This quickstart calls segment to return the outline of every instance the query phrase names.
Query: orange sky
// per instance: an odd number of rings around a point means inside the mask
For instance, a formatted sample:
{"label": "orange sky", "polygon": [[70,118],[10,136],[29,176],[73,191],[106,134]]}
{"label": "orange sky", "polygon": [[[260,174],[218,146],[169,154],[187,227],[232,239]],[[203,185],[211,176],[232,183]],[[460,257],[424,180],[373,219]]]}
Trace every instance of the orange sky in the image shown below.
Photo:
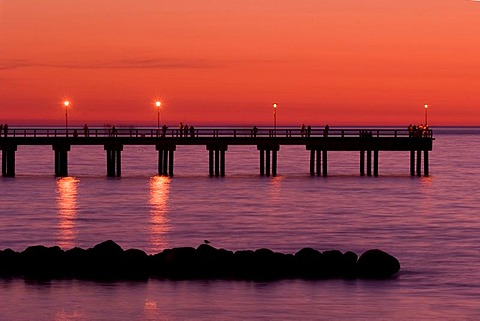
{"label": "orange sky", "polygon": [[423,122],[425,101],[429,104],[429,125],[480,125],[480,2],[468,0],[365,0],[174,0],[0,0],[0,122],[15,125],[64,124],[64,112],[61,102],[65,96],[73,102],[68,116],[71,124],[156,125],[157,113],[153,103],[157,95],[162,102],[161,122],[173,125],[180,122],[197,125],[211,124],[272,125],[272,102],[279,103],[277,125],[294,125],[305,123],[316,125],[398,125]]}

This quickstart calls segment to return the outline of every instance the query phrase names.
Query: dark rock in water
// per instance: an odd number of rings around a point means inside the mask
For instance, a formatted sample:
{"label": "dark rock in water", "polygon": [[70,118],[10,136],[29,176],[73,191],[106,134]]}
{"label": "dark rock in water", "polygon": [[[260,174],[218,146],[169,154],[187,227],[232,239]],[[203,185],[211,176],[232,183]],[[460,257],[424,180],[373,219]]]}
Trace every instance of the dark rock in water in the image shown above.
{"label": "dark rock in water", "polygon": [[131,279],[148,279],[148,255],[144,251],[137,249],[128,249],[122,254],[124,255],[123,262],[123,266],[120,268],[124,275],[124,278]]}
{"label": "dark rock in water", "polygon": [[37,246],[30,246],[20,253],[20,261],[24,275],[28,278],[50,278],[59,277],[63,275],[65,268],[65,253],[59,246],[47,247],[40,245]]}
{"label": "dark rock in water", "polygon": [[234,253],[234,273],[237,277],[246,279],[253,278],[256,272],[254,269],[255,259],[255,255],[254,251],[250,250],[239,250]]}
{"label": "dark rock in water", "polygon": [[295,267],[297,272],[300,277],[305,278],[316,278],[323,273],[323,257],[321,252],[312,248],[303,248],[294,254],[295,261]]}
{"label": "dark rock in water", "polygon": [[343,262],[343,253],[338,250],[331,250],[322,252],[323,264],[323,277],[337,277],[341,276],[344,270]]}
{"label": "dark rock in water", "polygon": [[341,272],[345,277],[350,278],[355,278],[357,259],[358,261],[358,256],[355,252],[348,251],[343,254],[342,261],[343,261],[342,266],[343,267]]}
{"label": "dark rock in water", "polygon": [[123,267],[123,258],[124,251],[120,246],[111,240],[109,240],[93,246],[94,247],[87,250],[85,260],[86,258],[85,264],[84,277],[89,278],[107,280],[113,280],[125,278]]}
{"label": "dark rock in water", "polygon": [[65,251],[65,258],[66,276],[73,277],[81,277],[85,274],[88,269],[90,264],[91,264],[88,258],[87,250],[80,248],[76,247],[69,250]]}
{"label": "dark rock in water", "polygon": [[22,274],[20,273],[21,268],[20,259],[20,254],[16,252],[11,249],[6,249],[2,251],[0,251],[0,276],[12,276]]}
{"label": "dark rock in water", "polygon": [[253,263],[252,270],[254,279],[273,279],[278,278],[278,271],[275,269],[279,266],[275,263],[276,258],[275,254],[272,250],[264,248],[254,250],[253,259]]}
{"label": "dark rock in water", "polygon": [[123,254],[123,249],[117,244],[113,241],[112,240],[108,240],[94,246],[94,247],[88,250],[89,251],[91,255],[106,257],[117,257]]}
{"label": "dark rock in water", "polygon": [[233,267],[233,252],[222,249],[217,249],[207,244],[202,244],[196,249],[195,258],[197,277],[206,278],[210,278],[227,277],[231,276],[231,272]]}
{"label": "dark rock in water", "polygon": [[357,263],[357,267],[358,275],[362,277],[373,278],[387,278],[392,276],[397,273],[400,269],[400,263],[396,258],[389,254],[383,251],[377,249],[373,249],[367,251],[361,255]]}
{"label": "dark rock in water", "polygon": [[162,274],[168,277],[175,278],[183,279],[192,278],[197,274],[196,268],[194,263],[195,261],[196,250],[192,247],[181,247],[179,248],[168,249],[163,251],[165,254],[163,258],[163,267]]}
{"label": "dark rock in water", "polygon": [[198,248],[184,247],[168,249],[153,255],[148,255],[143,251],[136,249],[123,250],[118,244],[110,240],[88,249],[75,248],[65,251],[58,247],[32,246],[19,253],[9,249],[0,251],[0,277],[20,276],[30,279],[73,278],[111,281],[128,279],[137,280],[145,280],[151,277],[178,279],[216,279],[220,278],[258,280],[270,280],[286,278],[304,278],[309,279],[334,278],[383,278],[391,276],[399,271],[400,265],[396,258],[380,250],[370,250],[362,254],[359,260],[354,252],[342,252],[335,250],[326,251],[322,253],[312,248],[303,248],[294,255],[275,252],[266,248],[251,250],[230,251],[215,248],[207,243],[201,244]]}

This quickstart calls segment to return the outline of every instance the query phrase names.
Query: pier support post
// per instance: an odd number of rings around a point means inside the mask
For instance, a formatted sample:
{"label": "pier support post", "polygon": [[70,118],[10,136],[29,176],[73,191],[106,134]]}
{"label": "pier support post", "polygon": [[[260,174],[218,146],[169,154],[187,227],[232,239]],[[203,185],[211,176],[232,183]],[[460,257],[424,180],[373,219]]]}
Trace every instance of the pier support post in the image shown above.
{"label": "pier support post", "polygon": [[374,176],[377,177],[378,177],[378,162],[379,152],[378,150],[374,150],[374,155],[373,153],[374,161],[374,165],[373,163],[374,171]]}
{"label": "pier support post", "polygon": [[316,172],[317,176],[320,176],[321,174],[321,162],[322,160],[321,155],[321,151],[322,150],[318,149],[316,151],[316,159],[317,157],[316,164]]}
{"label": "pier support post", "polygon": [[228,145],[222,144],[210,144],[205,147],[209,152],[209,175],[212,176],[221,177],[225,176],[225,153],[228,149]]}
{"label": "pier support post", "polygon": [[214,151],[215,150],[211,149],[209,151],[209,175],[212,176],[214,175]]}
{"label": "pier support post", "polygon": [[360,174],[361,176],[365,176],[365,152],[366,151],[362,150],[360,152]]}
{"label": "pier support post", "polygon": [[260,175],[273,176],[277,176],[277,157],[279,149],[279,144],[267,144],[265,145],[257,145],[257,150],[261,151],[260,152]]}
{"label": "pier support post", "polygon": [[107,170],[107,176],[110,177],[116,177],[114,176],[120,177],[121,175],[121,151],[123,151],[123,145],[121,144],[108,144],[104,145],[104,147],[105,152],[106,150]]}
{"label": "pier support post", "polygon": [[415,175],[415,152],[416,151],[412,150],[410,152],[410,175],[413,176]]}
{"label": "pier support post", "polygon": [[372,166],[371,162],[372,152],[371,150],[367,150],[367,176],[371,176],[372,175],[371,168]]}
{"label": "pier support post", "polygon": [[310,152],[310,175],[312,175],[312,177],[315,173],[315,150],[311,149]]}
{"label": "pier support post", "polygon": [[317,177],[321,175],[322,163],[322,150],[321,146],[315,145],[308,145],[306,146],[307,150],[310,150],[310,174],[313,176],[316,172]]}
{"label": "pier support post", "polygon": [[421,177],[421,157],[422,159],[421,152],[423,151],[419,150],[417,152],[417,176]]}
{"label": "pier support post", "polygon": [[274,176],[274,178],[277,174],[277,150],[273,149],[272,150],[272,176]]}
{"label": "pier support post", "polygon": [[215,176],[217,176],[218,178],[219,174],[220,161],[219,156],[219,150],[217,149],[215,149]]}
{"label": "pier support post", "polygon": [[327,150],[325,149],[322,150],[323,158],[323,175],[325,178],[328,174],[328,165]]}
{"label": "pier support post", "polygon": [[15,177],[15,153],[17,150],[17,146],[15,145],[2,145],[2,176],[7,177]]}
{"label": "pier support post", "polygon": [[424,150],[424,176],[429,176],[429,165],[428,150]]}
{"label": "pier support post", "polygon": [[220,174],[223,178],[225,175],[225,150],[220,150],[220,158],[221,156],[220,164],[221,168],[220,169]]}
{"label": "pier support post", "polygon": [[266,169],[266,175],[267,177],[270,176],[270,149],[267,149],[266,152],[266,158],[265,162],[266,161],[265,165]]}
{"label": "pier support post", "polygon": [[58,177],[67,177],[68,175],[68,153],[70,150],[71,146],[67,144],[57,144],[52,146],[53,151],[54,149],[55,158],[54,162],[55,170],[55,176]]}
{"label": "pier support post", "polygon": [[258,150],[260,151],[260,175],[263,176],[265,175],[265,170],[264,166],[265,162],[264,160],[265,156],[265,150],[263,149]]}
{"label": "pier support post", "polygon": [[158,175],[169,176],[174,176],[174,152],[176,149],[176,145],[170,144],[157,144],[156,149],[158,152]]}

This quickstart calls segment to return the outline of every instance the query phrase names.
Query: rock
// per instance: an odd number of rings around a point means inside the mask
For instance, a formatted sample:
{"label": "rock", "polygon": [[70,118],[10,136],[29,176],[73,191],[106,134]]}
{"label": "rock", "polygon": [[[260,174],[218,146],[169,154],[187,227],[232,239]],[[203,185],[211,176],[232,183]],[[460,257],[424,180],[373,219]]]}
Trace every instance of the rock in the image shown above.
{"label": "rock", "polygon": [[195,270],[196,266],[195,267],[196,252],[195,248],[191,247],[179,247],[181,248],[176,248],[165,250],[164,263],[164,269],[162,272],[163,275],[173,278],[186,279],[194,277],[197,274]]}
{"label": "rock", "polygon": [[118,244],[111,240],[107,240],[94,246],[93,248],[87,250],[90,252],[91,256],[92,255],[104,257],[117,257],[123,254],[123,250]]}
{"label": "rock", "polygon": [[357,259],[358,261],[358,256],[355,252],[348,251],[343,254],[342,260],[343,262],[342,264],[343,268],[342,275],[346,277],[347,278],[355,278]]}
{"label": "rock", "polygon": [[357,263],[357,271],[359,276],[369,278],[387,278],[392,276],[397,273],[400,269],[400,263],[396,258],[389,254],[383,251],[377,249],[373,249],[367,251],[361,255]]}
{"label": "rock", "polygon": [[255,255],[254,251],[250,250],[239,250],[234,253],[234,275],[239,278],[245,279],[249,279],[254,277],[255,273],[255,267],[254,269],[255,261]]}
{"label": "rock", "polygon": [[137,249],[127,249],[123,254],[123,265],[121,269],[124,278],[129,279],[148,279],[148,255],[144,251]]}
{"label": "rock", "polygon": [[159,277],[177,279],[209,279],[226,278],[254,280],[269,280],[298,277],[312,279],[336,277],[352,278],[356,277],[371,278],[389,278],[400,270],[400,264],[396,258],[380,250],[368,250],[357,260],[358,256],[352,252],[341,252],[337,250],[326,251],[322,253],[312,248],[303,248],[294,255],[275,252],[266,248],[233,252],[222,249],[217,249],[206,243],[201,245],[196,249],[192,247],[183,247],[168,249],[154,255],[149,255],[138,249],[123,250],[118,244],[110,240],[96,245],[88,250],[77,248],[64,251],[57,246],[47,247],[41,245],[28,247],[21,254],[9,249],[0,251],[0,277],[22,276],[32,279],[73,278],[113,281],[127,279],[146,280],[150,277]]}
{"label": "rock", "polygon": [[0,276],[8,277],[18,275],[20,274],[20,269],[21,265],[20,262],[20,254],[16,252],[11,249],[4,249],[6,250],[0,251]]}
{"label": "rock", "polygon": [[217,249],[207,244],[201,244],[196,250],[196,272],[198,273],[198,277],[205,278],[210,278],[227,277],[231,276],[233,267],[233,252],[222,249]]}
{"label": "rock", "polygon": [[124,252],[122,248],[112,240],[109,240],[96,245],[92,248],[90,248],[86,251],[85,262],[85,269],[83,275],[88,278],[108,281],[122,279],[124,276],[123,256]]}
{"label": "rock", "polygon": [[324,269],[323,264],[323,260],[322,253],[312,248],[303,248],[294,254],[295,261],[295,270],[298,275],[303,278],[315,278],[322,274]]}
{"label": "rock", "polygon": [[71,277],[76,277],[80,278],[82,277],[86,277],[86,272],[92,264],[89,259],[87,252],[87,250],[80,248],[76,247],[65,251],[65,264],[66,270],[65,275]]}
{"label": "rock", "polygon": [[337,250],[331,250],[322,252],[323,264],[323,277],[339,277],[343,275],[344,269],[344,264],[343,255],[341,251]]}
{"label": "rock", "polygon": [[48,279],[62,276],[65,270],[65,253],[59,246],[47,247],[40,245],[35,246],[30,246],[20,253],[20,263],[25,277],[30,278],[41,279],[45,278]]}

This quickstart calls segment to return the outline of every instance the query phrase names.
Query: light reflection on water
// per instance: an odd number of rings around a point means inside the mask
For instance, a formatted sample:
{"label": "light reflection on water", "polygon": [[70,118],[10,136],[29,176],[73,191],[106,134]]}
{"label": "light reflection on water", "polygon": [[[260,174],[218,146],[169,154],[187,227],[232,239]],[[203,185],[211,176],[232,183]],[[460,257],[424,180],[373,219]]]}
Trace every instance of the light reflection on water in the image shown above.
{"label": "light reflection on water", "polygon": [[168,247],[167,244],[166,236],[169,230],[168,221],[169,208],[168,201],[170,190],[170,184],[171,178],[163,176],[153,176],[150,180],[150,197],[149,202],[151,207],[150,212],[151,219],[150,220],[150,242],[148,252],[152,253],[153,252],[157,253]]}
{"label": "light reflection on water", "polygon": [[75,244],[76,231],[75,230],[75,222],[77,214],[77,192],[79,180],[74,177],[63,177],[56,180],[57,203],[59,220],[58,228],[59,232],[58,245],[62,248],[72,248]]}

